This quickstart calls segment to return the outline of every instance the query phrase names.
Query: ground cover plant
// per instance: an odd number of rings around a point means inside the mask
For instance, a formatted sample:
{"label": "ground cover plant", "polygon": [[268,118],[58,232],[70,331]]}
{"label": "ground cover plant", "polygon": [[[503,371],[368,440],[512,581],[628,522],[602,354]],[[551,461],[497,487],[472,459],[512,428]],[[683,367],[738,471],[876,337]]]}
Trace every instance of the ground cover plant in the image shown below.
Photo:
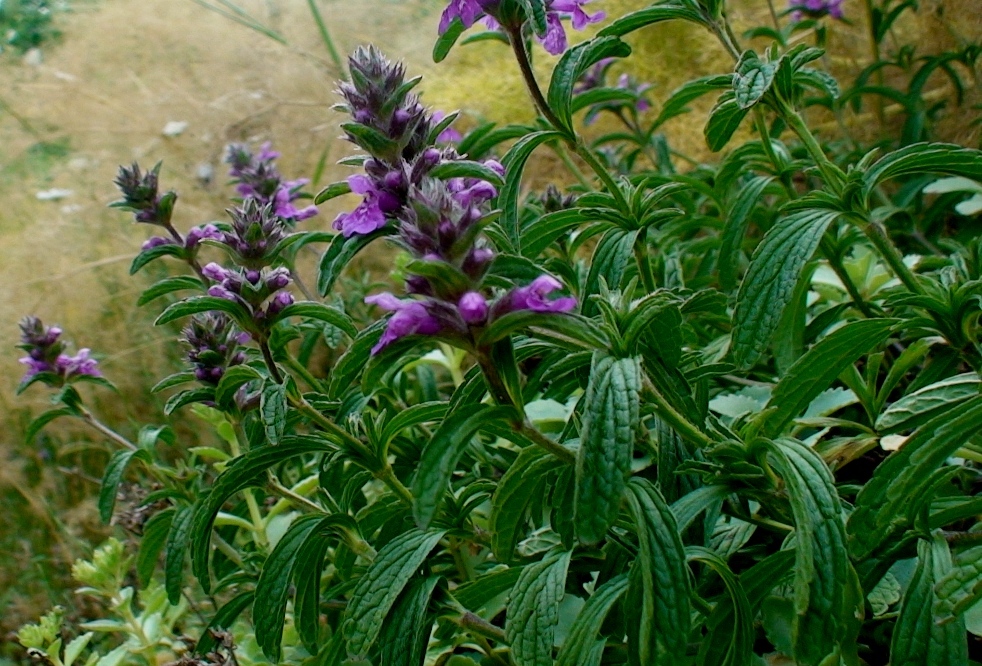
{"label": "ground cover plant", "polygon": [[[760,53],[742,47],[720,1],[670,0],[618,17],[585,0],[452,0],[443,14],[433,56],[441,61],[459,40],[496,40],[512,51],[539,116],[530,126],[479,125],[462,136],[450,116],[426,109],[402,67],[371,46],[353,52],[340,92],[354,175],[315,194],[314,204],[355,193],[362,201],[321,231],[301,180],[281,176],[272,146],[232,145],[225,156],[237,197],[225,220],[178,231],[180,208],[155,167],[121,167],[117,206],[153,230],[131,269],[168,261],[175,272],[144,291],[139,305],[159,308],[158,326],[180,324],[189,368],[160,381],[171,415],[188,410],[214,431],[213,445],[184,449],[167,424],[149,424],[130,436],[113,431],[85,406],[80,386],[112,389],[88,349],[70,350],[60,329],[29,317],[22,322],[26,389],[50,388],[56,406],[36,419],[29,436],[56,419],[76,418],[116,444],[102,481],[99,512],[140,537],[138,549],[112,539],[72,570],[84,593],[103,606],[106,617],[64,628],[57,609],[18,635],[33,654],[54,664],[188,663],[458,664],[967,664],[979,585],[978,487],[982,257],[973,197],[982,181],[982,152],[927,140],[937,109],[915,105],[925,77],[939,69],[960,82],[979,52],[969,47],[914,70],[904,131],[876,148],[819,140],[806,119],[808,107],[859,104],[887,89],[868,84],[878,67],[842,91],[809,41],[842,12],[838,2],[798,2],[761,34],[773,43]],[[623,38],[668,20],[698,23],[732,55],[733,70],[695,80],[662,101],[653,120],[645,84],[614,73],[632,50]],[[719,162],[682,169],[662,125],[705,94],[718,98],[704,133]],[[399,248],[390,292],[344,273],[359,251],[385,241]],[[526,165],[536,151],[555,151],[580,184],[530,193],[522,184]],[[561,58],[542,88],[530,63],[536,43]],[[604,114],[619,127],[588,142],[578,127]],[[600,24],[598,35],[571,46],[566,30]],[[316,275],[303,276],[304,256],[318,254]]]}

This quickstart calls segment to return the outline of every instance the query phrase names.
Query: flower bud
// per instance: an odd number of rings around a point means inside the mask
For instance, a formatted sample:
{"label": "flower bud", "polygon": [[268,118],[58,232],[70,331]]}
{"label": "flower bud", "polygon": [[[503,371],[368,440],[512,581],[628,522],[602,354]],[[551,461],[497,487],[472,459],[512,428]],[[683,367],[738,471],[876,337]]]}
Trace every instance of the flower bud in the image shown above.
{"label": "flower bud", "polygon": [[488,305],[486,300],[480,293],[473,291],[469,291],[460,298],[458,304],[458,310],[463,320],[468,324],[481,324],[486,320],[488,312]]}

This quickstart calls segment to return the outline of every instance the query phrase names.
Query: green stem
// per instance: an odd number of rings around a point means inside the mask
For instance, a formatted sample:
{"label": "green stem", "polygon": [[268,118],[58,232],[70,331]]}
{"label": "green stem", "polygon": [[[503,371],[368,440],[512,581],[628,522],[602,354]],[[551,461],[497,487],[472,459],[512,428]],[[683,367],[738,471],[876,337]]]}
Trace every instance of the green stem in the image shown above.
{"label": "green stem", "polygon": [[553,142],[551,145],[560,159],[567,168],[574,176],[581,186],[589,190],[594,188],[581,169],[575,164],[570,155],[565,143],[557,142]]}
{"label": "green stem", "polygon": [[312,390],[324,393],[326,392],[320,381],[312,375],[312,373],[291,355],[287,354],[284,360],[288,367],[305,381]]}
{"label": "green stem", "polygon": [[655,280],[645,240],[647,234],[644,228],[638,235],[634,245],[634,253],[642,283],[647,293],[655,291],[656,287]]}
{"label": "green stem", "polygon": [[799,138],[817,165],[827,185],[837,194],[841,193],[843,185],[841,171],[828,159],[816,138],[796,111],[787,104],[782,103],[778,111],[782,118]]}
{"label": "green stem", "polygon": [[831,245],[823,238],[821,242],[822,251],[828,261],[830,266],[839,278],[858,310],[867,318],[872,318],[875,316],[868,304],[863,299],[862,295],[843,264],[839,255]]}
{"label": "green stem", "polygon": [[316,5],[315,0],[308,0],[308,5],[311,13],[318,28],[322,40],[337,71],[337,75],[342,78],[346,78],[344,74],[345,67],[320,11]]}
{"label": "green stem", "polygon": [[516,431],[537,445],[555,456],[567,464],[575,464],[576,460],[575,454],[563,445],[549,438],[528,422],[524,422],[517,427]]}
{"label": "green stem", "polygon": [[386,464],[382,469],[375,473],[376,478],[380,479],[384,483],[405,503],[410,506],[413,506],[414,500],[412,493],[398,478],[395,474],[390,465]]}
{"label": "green stem", "polygon": [[659,416],[663,419],[683,438],[700,447],[704,447],[714,444],[712,440],[695,425],[673,407],[650,381],[645,377],[644,384],[644,392],[647,399],[654,403]]}
{"label": "green stem", "polygon": [[122,436],[101,422],[85,407],[80,405],[78,408],[80,412],[82,420],[99,432],[126,449],[132,451],[136,451],[138,447]]}
{"label": "green stem", "polygon": [[925,294],[924,290],[918,281],[915,275],[906,265],[903,261],[903,257],[889,238],[885,229],[882,224],[871,219],[867,219],[859,226],[890,267],[895,276],[912,292],[919,294]]}
{"label": "green stem", "polygon": [[268,343],[264,338],[257,343],[260,349],[266,365],[274,381],[279,384],[283,384],[283,378],[272,356]]}

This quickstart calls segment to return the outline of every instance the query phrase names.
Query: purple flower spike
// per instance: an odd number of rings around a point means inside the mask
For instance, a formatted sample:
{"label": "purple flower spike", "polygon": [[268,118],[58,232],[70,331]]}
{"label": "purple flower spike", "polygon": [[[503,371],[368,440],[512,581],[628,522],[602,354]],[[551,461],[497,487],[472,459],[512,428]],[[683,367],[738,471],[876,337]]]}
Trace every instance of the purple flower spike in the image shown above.
{"label": "purple flower spike", "polygon": [[471,291],[464,294],[460,299],[458,303],[458,309],[462,319],[468,324],[476,325],[482,323],[487,319],[488,309],[488,303],[480,293]]}
{"label": "purple flower spike", "polygon": [[534,280],[530,285],[516,289],[510,294],[510,310],[531,310],[537,312],[543,312],[564,313],[573,310],[576,306],[576,299],[572,297],[563,297],[552,301],[546,297],[563,286],[560,282],[550,275],[542,275]]}
{"label": "purple flower spike", "polygon": [[428,312],[425,305],[421,302],[413,300],[400,300],[389,292],[366,297],[364,302],[376,305],[385,310],[396,313],[389,319],[387,327],[379,341],[370,351],[373,356],[397,339],[410,335],[433,335],[439,332],[442,328],[439,321]]}

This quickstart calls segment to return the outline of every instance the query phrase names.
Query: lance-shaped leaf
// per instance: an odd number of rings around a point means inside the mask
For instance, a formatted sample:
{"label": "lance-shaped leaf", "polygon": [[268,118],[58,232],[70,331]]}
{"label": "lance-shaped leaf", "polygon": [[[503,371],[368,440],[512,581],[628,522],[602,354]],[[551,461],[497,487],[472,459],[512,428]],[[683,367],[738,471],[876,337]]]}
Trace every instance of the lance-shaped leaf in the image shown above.
{"label": "lance-shaped leaf", "polygon": [[340,233],[336,235],[321,257],[318,274],[318,292],[323,296],[327,295],[331,290],[344,269],[357,253],[363,249],[375,239],[397,234],[391,226],[387,226],[367,234],[357,234],[347,237]]}
{"label": "lance-shaped leaf", "polygon": [[618,359],[598,350],[593,357],[590,378],[586,394],[580,445],[576,465],[575,514],[576,534],[582,542],[590,544],[601,541],[619,513],[630,469],[634,442],[639,424],[640,361],[637,357]]}
{"label": "lance-shaped leaf", "polygon": [[782,439],[761,443],[778,473],[785,482],[795,524],[796,555],[793,599],[795,615],[792,621],[792,636],[795,659],[804,666],[817,666],[831,654],[855,655],[856,641],[862,615],[862,593],[848,554],[842,508],[829,467],[814,451],[797,440]]}
{"label": "lance-shaped leaf", "polygon": [[576,45],[566,51],[553,71],[547,97],[548,104],[567,132],[572,132],[572,113],[571,104],[574,87],[583,74],[592,66],[604,58],[622,58],[631,54],[631,46],[614,36],[605,36],[589,40]]}
{"label": "lance-shaped leaf", "polygon": [[778,434],[790,420],[799,414],[834,381],[837,376],[864,354],[869,352],[884,342],[899,321],[892,319],[868,319],[849,323],[837,329],[813,346],[791,366],[774,389],[765,409],[767,433],[772,436]]}
{"label": "lance-shaped leaf", "polygon": [[339,329],[352,338],[357,336],[358,330],[348,315],[337,309],[321,303],[307,301],[303,301],[287,305],[276,317],[277,321],[295,316],[307,318],[325,322]]}
{"label": "lance-shaped leaf", "polygon": [[143,449],[129,450],[125,449],[116,452],[112,457],[106,467],[99,493],[98,505],[100,517],[104,524],[108,524],[112,516],[120,483],[127,467],[134,458],[148,464],[152,462],[151,454]]}
{"label": "lance-shaped leaf", "polygon": [[[746,594],[739,580],[732,572],[726,562],[712,551],[703,547],[691,546],[686,550],[689,560],[704,563],[721,577],[728,592],[729,603],[719,602],[707,621],[707,628],[713,632],[713,640],[703,640],[700,652],[700,663],[706,666],[741,666],[750,662],[755,635],[753,626],[754,614]],[[718,660],[709,657],[714,650],[718,654],[722,651],[722,658]]]}
{"label": "lance-shaped leaf", "polygon": [[379,663],[388,666],[422,666],[431,629],[432,621],[427,612],[431,597],[440,579],[437,575],[425,578],[417,578],[410,582],[397,601],[385,622],[379,640]]}
{"label": "lance-shaped leaf", "polygon": [[937,595],[937,600],[933,607],[935,621],[946,623],[952,622],[982,598],[982,545],[958,553],[950,570],[945,572],[934,588]]}
{"label": "lance-shaped leaf", "polygon": [[488,405],[477,405],[448,416],[424,448],[412,486],[414,501],[414,514],[419,525],[424,528],[430,525],[436,514],[450,481],[452,474],[464,451],[476,432],[489,421],[506,420],[515,416],[514,409],[507,407],[496,407]]}
{"label": "lance-shaped leaf", "polygon": [[344,614],[340,629],[347,644],[348,655],[353,660],[364,659],[381,632],[384,619],[411,578],[443,536],[445,531],[426,531],[413,529],[395,538],[380,551],[370,567],[358,581]]}
{"label": "lance-shaped leaf", "polygon": [[732,289],[736,285],[738,255],[746,233],[751,214],[756,207],[767,186],[773,181],[773,177],[767,176],[756,176],[742,186],[729,209],[720,245],[719,256],[717,262],[721,285],[726,290]]}
{"label": "lance-shaped leaf", "polygon": [[935,589],[942,590],[953,572],[951,552],[939,529],[934,532],[930,540],[923,539],[918,542],[918,560],[917,567],[902,600],[899,617],[894,628],[890,652],[890,666],[919,666],[927,663],[933,666],[961,666],[968,663],[967,635],[963,618],[950,618],[948,622],[938,624],[935,611],[938,598]]}
{"label": "lance-shaped leaf", "polygon": [[858,560],[867,558],[889,539],[911,523],[909,513],[913,499],[918,498],[932,482],[932,476],[944,462],[973,435],[977,433],[982,419],[982,396],[976,396],[966,401],[953,413],[943,413],[926,422],[896,451],[877,467],[873,475],[857,496],[854,510],[848,521],[851,554]]}
{"label": "lance-shaped leaf", "polygon": [[524,525],[527,508],[534,498],[534,490],[552,472],[566,466],[563,462],[537,446],[525,447],[499,482],[493,496],[489,525],[492,549],[497,559],[502,562],[509,562],[522,535],[518,529]]}
{"label": "lance-shaped leaf", "polygon": [[876,162],[865,171],[863,179],[863,192],[864,200],[868,200],[871,193],[876,186],[889,179],[921,173],[934,173],[965,177],[977,181],[982,181],[982,151],[962,147],[954,144],[934,143],[916,143],[891,152]]}
{"label": "lance-shaped leaf", "polygon": [[634,478],[629,482],[628,505],[638,530],[639,544],[638,556],[631,566],[628,607],[634,616],[627,628],[629,661],[634,666],[681,666],[688,663],[686,651],[690,627],[690,583],[685,553],[673,514],[654,485],[645,479]]}
{"label": "lance-shaped leaf", "polygon": [[157,566],[160,554],[166,542],[175,513],[175,509],[170,508],[156,513],[148,519],[144,526],[135,566],[140,585],[144,587],[148,585]]}
{"label": "lance-shaped leaf", "polygon": [[571,551],[550,554],[540,561],[525,568],[516,584],[507,610],[505,630],[506,639],[511,646],[511,656],[518,666],[553,666],[552,652],[556,628],[559,618],[559,606],[564,594],[566,577],[571,555]]}
{"label": "lance-shaped leaf", "polygon": [[778,63],[762,61],[754,51],[748,50],[743,53],[737,66],[733,79],[733,88],[737,105],[742,109],[747,110],[753,107],[766,94],[774,80],[777,69]]}
{"label": "lance-shaped leaf", "polygon": [[270,444],[278,444],[283,437],[286,421],[287,402],[286,391],[286,385],[269,380],[264,384],[260,398],[260,416],[267,439]]}
{"label": "lance-shaped leaf", "polygon": [[509,149],[502,161],[506,171],[505,182],[499,193],[498,204],[502,211],[500,223],[513,247],[510,249],[520,253],[522,232],[519,208],[519,199],[521,192],[523,171],[528,160],[537,147],[544,143],[563,138],[563,133],[549,130],[528,134]]}
{"label": "lance-shaped leaf", "polygon": [[[605,583],[588,599],[571,626],[556,661],[556,666],[599,666],[605,639],[599,638],[600,631],[605,620],[612,607],[628,588],[628,574],[621,574]],[[597,649],[598,642],[601,647]]]}
{"label": "lance-shaped leaf", "polygon": [[786,306],[791,300],[806,263],[810,260],[826,231],[840,213],[812,208],[795,212],[780,220],[766,234],[754,253],[738,294],[731,345],[734,361],[740,368],[749,368],[759,359],[773,338]]}
{"label": "lance-shaped leaf", "polygon": [[190,315],[213,311],[218,311],[227,313],[240,324],[249,319],[249,314],[241,304],[222,298],[210,296],[196,296],[173,304],[166,308],[155,321],[155,325],[162,325]]}
{"label": "lance-shaped leaf", "polygon": [[172,521],[165,545],[165,561],[164,568],[166,593],[170,604],[177,605],[181,598],[181,591],[183,582],[184,566],[191,538],[192,521],[197,505],[178,507]]}
{"label": "lance-shaped leaf", "polygon": [[178,276],[176,277],[166,278],[157,282],[142,293],[137,302],[138,307],[144,305],[164,295],[181,290],[203,290],[203,283],[198,278],[189,276]]}
{"label": "lance-shaped leaf", "polygon": [[732,75],[710,75],[687,82],[673,91],[663,105],[654,125],[659,126],[670,119],[688,111],[688,104],[702,96],[716,90],[729,88],[732,84]]}
{"label": "lance-shaped leaf", "polygon": [[443,34],[439,36],[433,47],[432,56],[434,62],[438,63],[443,61],[447,56],[456,42],[466,29],[460,18],[454,18]]}
{"label": "lance-shaped leaf", "polygon": [[931,418],[953,409],[979,393],[982,382],[976,372],[970,372],[947,378],[924,387],[906,395],[890,405],[878,416],[875,427],[879,433],[884,435],[915,428]]}
{"label": "lance-shaped leaf", "polygon": [[732,137],[748,113],[748,109],[742,108],[737,101],[733,91],[727,91],[721,96],[710,113],[710,117],[704,130],[704,135],[710,150],[717,152],[723,149]]}
{"label": "lance-shaped leaf", "polygon": [[600,32],[600,36],[623,36],[647,26],[666,21],[675,20],[681,20],[697,23],[708,27],[709,23],[707,18],[691,3],[684,0],[670,0],[666,2],[661,2],[640,10],[629,13],[616,20]]}

